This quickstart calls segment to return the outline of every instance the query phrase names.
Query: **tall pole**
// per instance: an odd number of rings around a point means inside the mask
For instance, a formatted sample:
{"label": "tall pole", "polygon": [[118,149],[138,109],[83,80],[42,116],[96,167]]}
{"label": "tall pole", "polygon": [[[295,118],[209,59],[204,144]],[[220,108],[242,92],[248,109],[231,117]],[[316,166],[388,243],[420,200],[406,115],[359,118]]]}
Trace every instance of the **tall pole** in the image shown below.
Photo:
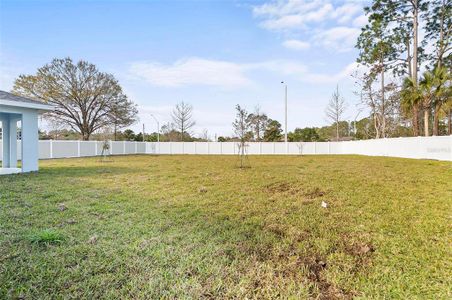
{"label": "tall pole", "polygon": [[160,128],[158,120],[157,123],[157,128],[158,126],[157,131],[157,141],[159,144],[160,140],[159,138],[160,132]]}
{"label": "tall pole", "polygon": [[287,116],[288,112],[287,103],[287,84],[283,81],[280,83],[284,84],[285,90],[285,127],[284,140],[287,145],[288,140],[287,137]]}
{"label": "tall pole", "polygon": [[145,142],[145,125],[143,122],[143,142]]}
{"label": "tall pole", "polygon": [[157,141],[159,144],[160,138],[159,140],[160,130],[159,122],[153,114],[151,114],[151,117],[156,121],[157,125]]}

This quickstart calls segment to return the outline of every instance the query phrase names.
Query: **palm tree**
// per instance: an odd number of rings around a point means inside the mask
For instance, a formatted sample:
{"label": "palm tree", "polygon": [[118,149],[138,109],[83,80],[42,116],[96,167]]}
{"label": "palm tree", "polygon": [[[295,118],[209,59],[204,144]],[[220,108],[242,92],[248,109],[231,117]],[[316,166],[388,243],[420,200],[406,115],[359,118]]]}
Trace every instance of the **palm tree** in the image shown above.
{"label": "palm tree", "polygon": [[429,137],[429,122],[432,105],[433,100],[435,96],[436,81],[435,74],[429,71],[425,71],[419,83],[419,92],[421,100],[421,104],[424,112],[424,135]]}
{"label": "palm tree", "polygon": [[419,108],[421,100],[420,90],[411,77],[405,77],[402,88],[401,93],[402,102],[401,103],[403,111],[408,115],[411,115],[412,121],[413,132],[414,136],[419,135]]}
{"label": "palm tree", "polygon": [[450,87],[449,87],[448,91],[449,96],[445,99],[447,99],[443,105],[442,106],[443,111],[446,116],[448,125],[447,133],[448,135],[452,135],[452,88]]}
{"label": "palm tree", "polygon": [[[450,74],[443,68],[436,68],[433,72],[429,71],[424,72],[417,89],[411,82],[406,84],[412,92],[411,97],[421,100],[419,101],[424,112],[424,132],[425,136],[429,136],[429,130],[430,114],[434,106],[433,135],[438,135],[439,119],[441,106],[447,101],[450,96]],[[411,95],[407,95],[408,98]]]}
{"label": "palm tree", "polygon": [[434,84],[435,82],[433,105],[434,103],[434,112],[433,131],[433,135],[438,135],[439,121],[440,117],[441,107],[446,104],[450,100],[451,94],[451,74],[446,70],[448,69],[444,68],[436,68],[433,73],[434,75]]}

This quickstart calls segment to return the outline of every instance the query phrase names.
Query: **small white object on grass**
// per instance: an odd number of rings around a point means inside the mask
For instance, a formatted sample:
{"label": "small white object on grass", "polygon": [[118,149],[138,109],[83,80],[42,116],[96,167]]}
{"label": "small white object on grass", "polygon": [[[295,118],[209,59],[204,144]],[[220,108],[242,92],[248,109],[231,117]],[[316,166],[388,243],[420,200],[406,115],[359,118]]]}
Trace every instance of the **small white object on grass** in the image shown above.
{"label": "small white object on grass", "polygon": [[95,235],[91,237],[90,238],[88,241],[89,244],[95,244],[97,243],[97,239],[98,239],[96,235]]}
{"label": "small white object on grass", "polygon": [[64,203],[60,203],[59,205],[58,203],[58,209],[61,211],[63,211],[67,209],[67,208]]}
{"label": "small white object on grass", "polygon": [[328,206],[328,205],[324,200],[323,202],[322,200],[321,205],[323,208],[327,208]]}

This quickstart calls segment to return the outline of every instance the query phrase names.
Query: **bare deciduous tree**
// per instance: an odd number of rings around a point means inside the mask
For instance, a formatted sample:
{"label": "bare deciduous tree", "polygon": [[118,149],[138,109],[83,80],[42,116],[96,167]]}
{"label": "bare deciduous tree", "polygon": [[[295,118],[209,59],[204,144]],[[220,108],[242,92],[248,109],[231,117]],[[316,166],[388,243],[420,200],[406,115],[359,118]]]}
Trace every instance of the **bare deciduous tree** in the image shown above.
{"label": "bare deciduous tree", "polygon": [[97,130],[116,124],[119,126],[123,125],[127,126],[136,121],[137,107],[131,102],[123,92],[118,82],[113,75],[100,72],[95,65],[82,60],[74,64],[70,58],[64,59],[55,59],[50,63],[38,69],[36,75],[20,75],[14,84],[13,93],[36,99],[54,105],[56,109],[46,115],[50,119],[57,120],[81,134],[83,140],[89,140],[91,134]]}
{"label": "bare deciduous tree", "polygon": [[339,124],[346,109],[346,105],[345,101],[339,92],[338,85],[335,92],[334,91],[331,98],[325,111],[327,118],[334,124],[336,124],[336,140],[338,141],[340,137],[339,134]]}
{"label": "bare deciduous tree", "polygon": [[236,105],[236,118],[233,123],[234,134],[236,135],[239,140],[238,146],[239,148],[240,168],[245,168],[245,161],[247,152],[246,151],[247,142],[248,142],[251,136],[250,134],[251,126],[248,116],[249,115],[247,111],[239,105]]}
{"label": "bare deciduous tree", "polygon": [[210,138],[209,133],[207,129],[203,129],[202,134],[201,133],[200,138],[204,141],[209,142],[210,140]]}
{"label": "bare deciduous tree", "polygon": [[172,113],[172,119],[176,130],[180,132],[180,141],[184,141],[185,136],[189,131],[196,123],[193,119],[193,113],[192,115],[193,108],[191,105],[186,103],[182,101],[176,105]]}
{"label": "bare deciduous tree", "polygon": [[400,122],[397,121],[401,115],[399,110],[401,109],[399,102],[399,93],[397,85],[392,82],[389,83],[384,86],[384,93],[381,92],[381,82],[378,82],[376,73],[367,73],[359,74],[357,72],[353,75],[356,79],[355,85],[361,90],[354,93],[360,96],[360,105],[370,109],[370,114],[375,132],[374,138],[384,138],[390,136]]}

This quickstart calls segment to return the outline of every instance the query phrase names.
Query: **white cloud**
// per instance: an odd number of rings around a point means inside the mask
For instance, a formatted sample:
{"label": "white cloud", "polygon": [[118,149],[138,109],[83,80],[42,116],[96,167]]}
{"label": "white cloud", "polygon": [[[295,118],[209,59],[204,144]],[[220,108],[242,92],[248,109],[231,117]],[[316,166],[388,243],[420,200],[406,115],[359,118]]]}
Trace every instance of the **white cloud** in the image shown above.
{"label": "white cloud", "polygon": [[358,69],[359,65],[355,62],[356,63],[351,63],[345,67],[340,71],[338,73],[332,74],[316,74],[314,73],[306,74],[303,80],[308,82],[315,83],[336,83],[343,79],[350,78],[353,73]]}
{"label": "white cloud", "polygon": [[306,13],[307,12],[318,9],[324,2],[323,0],[306,1],[304,0],[291,0],[287,1],[274,1],[257,6],[253,7],[253,12],[255,16],[265,16],[276,17],[285,15]]}
{"label": "white cloud", "polygon": [[337,19],[339,24],[343,24],[348,22],[349,21],[358,13],[362,11],[362,6],[355,3],[347,3],[343,5],[335,9],[335,10],[332,15],[332,18]]}
{"label": "white cloud", "polygon": [[293,40],[287,40],[283,42],[283,46],[289,49],[296,50],[305,50],[309,48],[310,48],[310,43],[304,41],[291,39]]}
{"label": "white cloud", "polygon": [[252,82],[244,75],[244,69],[242,65],[230,62],[218,60],[212,60],[197,58],[190,58],[188,59],[180,60],[168,65],[151,62],[137,62],[130,65],[129,72],[135,77],[146,81],[154,85],[170,87],[177,87],[189,85],[204,85],[221,87],[226,88],[233,88],[242,87],[250,84]]}
{"label": "white cloud", "polygon": [[360,33],[360,29],[355,28],[351,27],[340,26],[338,27],[334,27],[324,31],[319,32],[314,38],[316,42],[322,45],[326,48],[343,52],[352,50]]}
{"label": "white cloud", "polygon": [[307,71],[306,66],[300,63],[286,60],[272,60],[242,64],[233,62],[216,60],[211,60],[200,58],[187,58],[189,59],[179,60],[172,64],[163,64],[155,62],[136,62],[131,64],[129,68],[129,78],[143,80],[156,86],[171,87],[177,87],[198,85],[213,86],[227,89],[242,88],[248,86],[253,85],[254,81],[250,78],[248,73],[254,71],[268,71],[286,75],[300,74]]}
{"label": "white cloud", "polygon": [[302,16],[298,15],[289,15],[285,16],[282,16],[278,18],[272,19],[267,20],[261,23],[262,26],[267,29],[274,30],[282,30],[291,28],[300,27],[300,29],[303,24],[303,20]]}
{"label": "white cloud", "polygon": [[262,19],[261,26],[267,29],[274,30],[285,30],[308,29],[307,24],[325,23],[329,21],[334,20],[340,24],[344,24],[352,20],[354,16],[362,10],[362,5],[355,3],[346,3],[340,6],[336,5],[330,0],[289,0],[285,1],[273,1],[253,8],[253,13],[255,17]]}
{"label": "white cloud", "polygon": [[368,23],[368,19],[366,15],[361,15],[357,17],[353,20],[353,26],[362,28],[364,26]]}
{"label": "white cloud", "polygon": [[[208,60],[200,58],[192,58],[184,60],[180,60],[173,64],[167,65],[152,62],[144,63],[132,63],[129,71],[133,77],[143,80],[156,86],[171,87],[178,87],[194,85],[202,85],[215,86],[221,88],[243,88],[255,84],[251,76],[257,71],[260,75],[264,72],[272,73],[283,78],[313,83],[335,83],[342,79],[349,77],[357,67],[357,63],[351,63],[338,73],[314,73],[309,70],[307,66],[299,62],[290,60],[271,60],[259,62],[247,63],[237,63],[224,61]],[[237,76],[238,78],[232,79],[228,77]],[[219,69],[214,68],[219,65]],[[165,110],[170,109],[165,106]]]}
{"label": "white cloud", "polygon": [[[292,36],[301,32],[304,34],[305,43],[323,46],[344,52],[352,49],[360,32],[358,28],[361,28],[367,21],[366,15],[361,15],[363,10],[363,3],[356,2],[325,0],[280,0],[278,1],[273,1],[254,7],[253,12],[254,16],[260,20],[260,25],[269,30],[283,32],[285,36]],[[308,48],[307,44],[297,44],[287,41],[283,45],[288,48],[295,49]]]}
{"label": "white cloud", "polygon": [[256,70],[260,71],[265,70],[281,74],[282,75],[286,75],[297,76],[306,73],[309,69],[303,64],[295,61],[287,60],[272,60],[270,61],[266,61],[258,63],[246,64],[245,67],[248,70]]}

